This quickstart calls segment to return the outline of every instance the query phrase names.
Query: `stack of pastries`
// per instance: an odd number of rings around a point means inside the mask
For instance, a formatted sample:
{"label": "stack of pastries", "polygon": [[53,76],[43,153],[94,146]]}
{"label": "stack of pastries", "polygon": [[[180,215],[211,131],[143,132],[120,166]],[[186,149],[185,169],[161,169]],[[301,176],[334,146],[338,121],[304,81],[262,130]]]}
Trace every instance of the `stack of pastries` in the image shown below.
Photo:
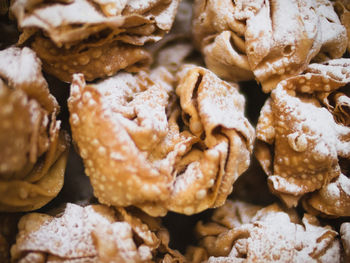
{"label": "stack of pastries", "polygon": [[275,1],[161,0],[0,0],[0,262],[64,262],[68,263],[109,262],[350,262],[350,0],[279,0]]}

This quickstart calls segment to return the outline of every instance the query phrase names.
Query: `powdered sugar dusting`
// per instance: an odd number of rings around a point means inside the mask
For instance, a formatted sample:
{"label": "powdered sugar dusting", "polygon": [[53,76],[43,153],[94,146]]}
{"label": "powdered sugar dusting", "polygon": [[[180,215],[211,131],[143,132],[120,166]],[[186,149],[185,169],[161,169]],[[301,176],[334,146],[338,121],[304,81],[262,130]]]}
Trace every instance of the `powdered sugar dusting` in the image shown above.
{"label": "powdered sugar dusting", "polygon": [[98,225],[104,225],[112,223],[108,218],[94,211],[93,207],[90,206],[85,208],[72,204],[67,204],[64,215],[62,217],[54,218],[45,222],[38,231],[35,231],[29,234],[29,236],[23,236],[26,238],[21,242],[17,242],[17,248],[26,251],[36,251],[45,252],[65,258],[92,257],[97,255],[91,237],[91,231]]}
{"label": "powdered sugar dusting", "polygon": [[341,197],[340,196],[340,191],[336,183],[330,183],[327,187],[327,193],[329,193],[332,197],[337,198]]}
{"label": "powdered sugar dusting", "polygon": [[294,119],[294,126],[290,128],[293,131],[297,131],[302,134],[305,133],[307,138],[315,143],[312,150],[314,154],[319,155],[319,160],[329,158],[336,159],[338,154],[341,156],[347,156],[349,153],[350,142],[344,141],[342,138],[350,133],[350,128],[336,123],[332,114],[325,108],[320,106],[317,100],[312,98],[302,97],[298,98],[290,95],[284,90],[279,83],[278,91],[272,94],[279,101],[278,105],[281,105],[286,114],[286,117]]}
{"label": "powdered sugar dusting", "polygon": [[[283,211],[277,204],[273,204],[258,211],[248,222],[241,225],[231,227],[226,230],[220,230],[211,222],[200,229],[206,229],[199,235],[204,235],[203,240],[203,246],[210,255],[216,254],[220,254],[220,257],[211,256],[207,262],[314,262],[340,262],[340,244],[336,237],[337,233],[328,227],[320,226],[316,218],[305,213],[301,223],[295,211]],[[207,242],[214,239],[221,241],[219,242]],[[220,218],[224,217],[223,213]]]}
{"label": "powdered sugar dusting", "polygon": [[176,12],[177,9],[180,1],[178,0],[172,0],[168,8],[163,11],[162,13],[155,17],[156,22],[159,28],[164,29],[162,30],[168,31],[170,30],[173,22],[175,18]]}
{"label": "powdered sugar dusting", "polygon": [[349,196],[350,196],[350,179],[344,175],[340,175],[339,178],[339,184],[342,190]]}
{"label": "powdered sugar dusting", "polygon": [[294,121],[289,123],[289,125],[294,124],[290,128],[291,132],[297,132],[300,134],[305,134],[307,142],[313,143],[313,147],[310,150],[312,155],[316,156],[320,159],[337,159],[337,153],[339,145],[339,129],[343,129],[335,123],[332,115],[328,110],[317,105],[315,100],[310,100],[306,98],[302,99],[289,95],[280,84],[273,93],[272,97],[278,101],[276,107],[279,107],[286,117],[290,118]]}
{"label": "powdered sugar dusting", "polygon": [[138,10],[142,10],[151,5],[153,5],[158,1],[156,0],[129,0],[127,4],[127,5],[131,12],[134,12]]}

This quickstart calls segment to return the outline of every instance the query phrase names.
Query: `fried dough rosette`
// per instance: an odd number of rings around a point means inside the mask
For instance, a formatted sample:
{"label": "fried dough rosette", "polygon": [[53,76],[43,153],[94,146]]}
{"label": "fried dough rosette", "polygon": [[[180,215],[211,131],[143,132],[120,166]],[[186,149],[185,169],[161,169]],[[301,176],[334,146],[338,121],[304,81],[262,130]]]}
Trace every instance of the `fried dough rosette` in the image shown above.
{"label": "fried dough rosette", "polygon": [[0,149],[0,211],[27,211],[40,208],[56,196],[62,187],[63,183],[68,150],[68,139],[66,134],[60,131],[60,121],[56,120],[59,109],[56,99],[50,94],[47,83],[41,72],[41,64],[33,51],[27,48],[8,48],[0,52]]}
{"label": "fried dough rosette", "polygon": [[312,64],[307,68],[306,73],[280,82],[262,108],[257,127],[257,139],[256,155],[267,175],[270,189],[284,201],[289,207],[296,206],[299,200],[304,196],[304,207],[311,213],[320,213],[331,216],[350,216],[350,183],[349,172],[350,148],[350,91],[349,87],[350,79],[350,59],[339,59],[330,61],[324,64]]}
{"label": "fried dough rosette", "polygon": [[160,40],[171,28],[179,2],[179,0],[141,0],[131,1],[93,0],[95,1],[79,0],[56,1],[42,0],[33,2],[29,0],[14,0],[11,9],[17,20],[19,26],[23,31],[19,43],[26,41],[30,36],[34,38],[31,45],[43,62],[44,70],[64,81],[71,82],[73,73],[83,73],[86,79],[90,81],[99,78],[111,76],[122,68],[132,72],[138,71],[151,63],[151,56],[142,46],[146,43]]}
{"label": "fried dough rosette", "polygon": [[341,23],[331,4],[328,0],[302,0],[254,1],[242,0],[238,1],[220,0],[196,0],[194,5],[193,34],[196,46],[203,53],[207,67],[221,77],[229,80],[240,81],[255,79],[262,84],[263,92],[270,92],[279,81],[302,72],[313,58],[319,61],[332,58],[340,58],[345,51],[347,43],[346,29]]}
{"label": "fried dough rosette", "polygon": [[284,210],[279,205],[275,204],[260,209],[257,207],[246,203],[228,200],[224,206],[215,210],[211,220],[207,223],[199,222],[196,227],[196,233],[200,240],[199,247],[191,247],[186,254],[193,263],[206,262],[290,262],[340,262],[340,241],[335,237],[339,234],[329,226],[321,226],[316,217],[305,213],[302,220],[300,220],[295,210]]}
{"label": "fried dough rosette", "polygon": [[68,203],[63,213],[55,216],[37,213],[28,214],[22,217],[18,225],[19,231],[15,245],[11,249],[12,262],[28,262],[39,263],[48,262],[100,263],[127,262],[184,262],[184,258],[180,253],[169,248],[169,235],[166,229],[161,226],[160,220],[150,217],[139,211],[128,211],[122,208],[113,209],[103,205],[89,205],[85,207]]}
{"label": "fried dough rosette", "polygon": [[237,85],[231,85],[221,80],[209,71],[201,67],[187,66],[179,73],[177,81],[165,68],[157,68],[148,76],[144,71],[136,75],[122,73],[93,85],[86,84],[82,75],[75,75],[71,88],[71,95],[68,102],[73,138],[77,144],[93,187],[95,196],[104,204],[119,206],[136,206],[154,216],[165,215],[168,210],[190,215],[214,207],[222,205],[232,190],[232,183],[248,168],[254,137],[254,130],[244,115],[244,97],[238,93]]}

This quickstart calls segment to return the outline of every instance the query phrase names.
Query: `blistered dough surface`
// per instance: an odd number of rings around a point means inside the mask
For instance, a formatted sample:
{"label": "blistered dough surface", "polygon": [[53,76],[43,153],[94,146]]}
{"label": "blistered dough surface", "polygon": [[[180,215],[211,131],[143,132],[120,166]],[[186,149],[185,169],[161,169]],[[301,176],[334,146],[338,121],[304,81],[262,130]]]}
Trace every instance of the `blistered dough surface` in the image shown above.
{"label": "blistered dough surface", "polygon": [[70,120],[74,139],[77,143],[93,186],[95,195],[104,203],[122,206],[135,205],[153,215],[163,215],[169,210],[187,214],[196,213],[208,208],[222,205],[232,190],[232,184],[248,166],[254,138],[254,130],[244,116],[244,97],[238,93],[237,87],[222,81],[209,71],[201,67],[187,66],[178,75],[178,80],[163,68],[156,69],[148,76],[143,72],[136,75],[122,73],[93,85],[86,84],[82,75],[75,75],[71,90],[71,96],[69,100]]}
{"label": "blistered dough surface", "polygon": [[[277,195],[289,206],[296,206],[299,199],[305,195],[303,202],[308,211],[314,213],[318,212],[334,216],[349,216],[350,211],[349,202],[350,194],[349,189],[350,181],[347,167],[350,155],[349,98],[349,89],[348,84],[350,79],[349,64],[349,59],[330,60],[323,64],[311,64],[303,74],[280,82],[276,89],[271,93],[271,97],[265,104],[262,110],[257,127],[257,135],[258,141],[256,151],[256,155],[268,176],[270,188]],[[313,194],[307,196],[308,192]]]}

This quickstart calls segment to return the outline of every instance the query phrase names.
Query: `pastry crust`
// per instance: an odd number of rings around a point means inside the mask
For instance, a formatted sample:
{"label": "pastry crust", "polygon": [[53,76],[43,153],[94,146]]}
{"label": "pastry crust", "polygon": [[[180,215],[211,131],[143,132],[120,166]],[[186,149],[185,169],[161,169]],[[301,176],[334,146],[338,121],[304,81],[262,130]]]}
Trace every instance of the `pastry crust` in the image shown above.
{"label": "pastry crust", "polygon": [[15,0],[11,6],[11,10],[17,20],[19,26],[23,31],[18,43],[23,43],[33,36],[34,40],[31,45],[43,62],[44,70],[64,81],[71,82],[73,73],[83,73],[88,81],[109,76],[122,69],[134,72],[143,69],[151,63],[150,54],[142,46],[146,43],[160,40],[171,28],[180,0],[119,1],[105,0],[88,1],[84,0],[60,1],[43,1]]}
{"label": "pastry crust", "polygon": [[300,73],[305,69],[312,59],[320,61],[341,57],[345,51],[347,43],[346,30],[341,24],[329,0],[318,0],[310,1],[306,0],[252,1],[244,0],[240,1],[218,0],[205,1],[197,0],[194,6],[193,33],[195,44],[203,53],[207,67],[221,77],[229,80],[240,81],[255,79],[262,84],[263,92],[269,92],[274,89],[277,83],[282,80]]}
{"label": "pastry crust", "polygon": [[0,211],[27,211],[40,208],[56,196],[63,186],[64,174],[68,151],[68,137],[64,132],[60,132],[60,121],[56,120],[59,109],[57,101],[50,93],[46,82],[41,73],[41,64],[33,51],[27,48],[9,48],[0,52],[0,117],[2,124],[0,128],[0,145],[1,149],[0,156]]}
{"label": "pastry crust", "polygon": [[[215,210],[212,219],[207,223],[198,222],[196,229],[196,233],[200,240],[199,247],[192,247],[187,256],[193,259],[193,252],[203,255],[207,254],[205,260],[190,262],[340,262],[340,242],[336,237],[338,233],[329,226],[321,226],[316,217],[304,213],[303,220],[300,220],[295,210],[285,210],[281,206],[274,204],[264,208],[254,206],[246,203],[234,201],[228,201],[225,205]],[[232,213],[232,207],[235,212],[237,213]]]}
{"label": "pastry crust", "polygon": [[[237,87],[222,81],[209,71],[201,67],[187,66],[178,75],[178,82],[165,68],[159,68],[151,73],[149,77],[143,72],[136,75],[122,73],[94,85],[86,84],[82,75],[74,75],[69,101],[70,119],[73,137],[77,144],[89,177],[94,188],[94,193],[102,203],[119,206],[135,205],[153,216],[164,215],[169,210],[187,214],[195,214],[208,208],[222,205],[232,190],[232,183],[248,168],[255,132],[244,115],[244,97],[238,93]],[[177,81],[176,94],[174,89]]]}
{"label": "pastry crust", "polygon": [[45,63],[44,68],[46,72],[53,75],[66,82],[71,82],[73,73],[82,73],[89,82],[99,77],[104,77],[111,76],[116,72],[122,69],[131,72],[136,72],[147,67],[152,60],[150,55],[144,48],[125,44],[118,44],[117,42],[109,43],[94,47],[94,46],[86,48],[82,45],[75,49],[58,48],[49,40],[45,38],[37,36],[32,44],[32,48]]}
{"label": "pastry crust", "polygon": [[138,211],[128,211],[122,208],[113,209],[103,205],[91,205],[84,207],[68,203],[62,215],[50,216],[46,214],[34,213],[28,214],[22,217],[18,225],[19,231],[15,245],[11,249],[12,262],[72,262],[76,263],[89,262],[158,262],[166,259],[170,262],[184,262],[183,256],[178,252],[168,248],[169,235],[166,229],[162,227],[159,220],[150,217]]}
{"label": "pastry crust", "polygon": [[[348,84],[350,80],[349,66],[350,62],[347,58],[329,61],[323,64],[312,64],[307,68],[306,73],[280,82],[263,107],[257,127],[257,135],[256,156],[268,176],[269,188],[282,199],[289,207],[297,205],[300,198],[305,197],[303,201],[304,206],[310,213],[321,213],[331,216],[350,216],[350,194],[349,189],[350,181],[346,166],[349,161],[350,153],[349,98]],[[339,161],[343,158],[344,162]]]}

